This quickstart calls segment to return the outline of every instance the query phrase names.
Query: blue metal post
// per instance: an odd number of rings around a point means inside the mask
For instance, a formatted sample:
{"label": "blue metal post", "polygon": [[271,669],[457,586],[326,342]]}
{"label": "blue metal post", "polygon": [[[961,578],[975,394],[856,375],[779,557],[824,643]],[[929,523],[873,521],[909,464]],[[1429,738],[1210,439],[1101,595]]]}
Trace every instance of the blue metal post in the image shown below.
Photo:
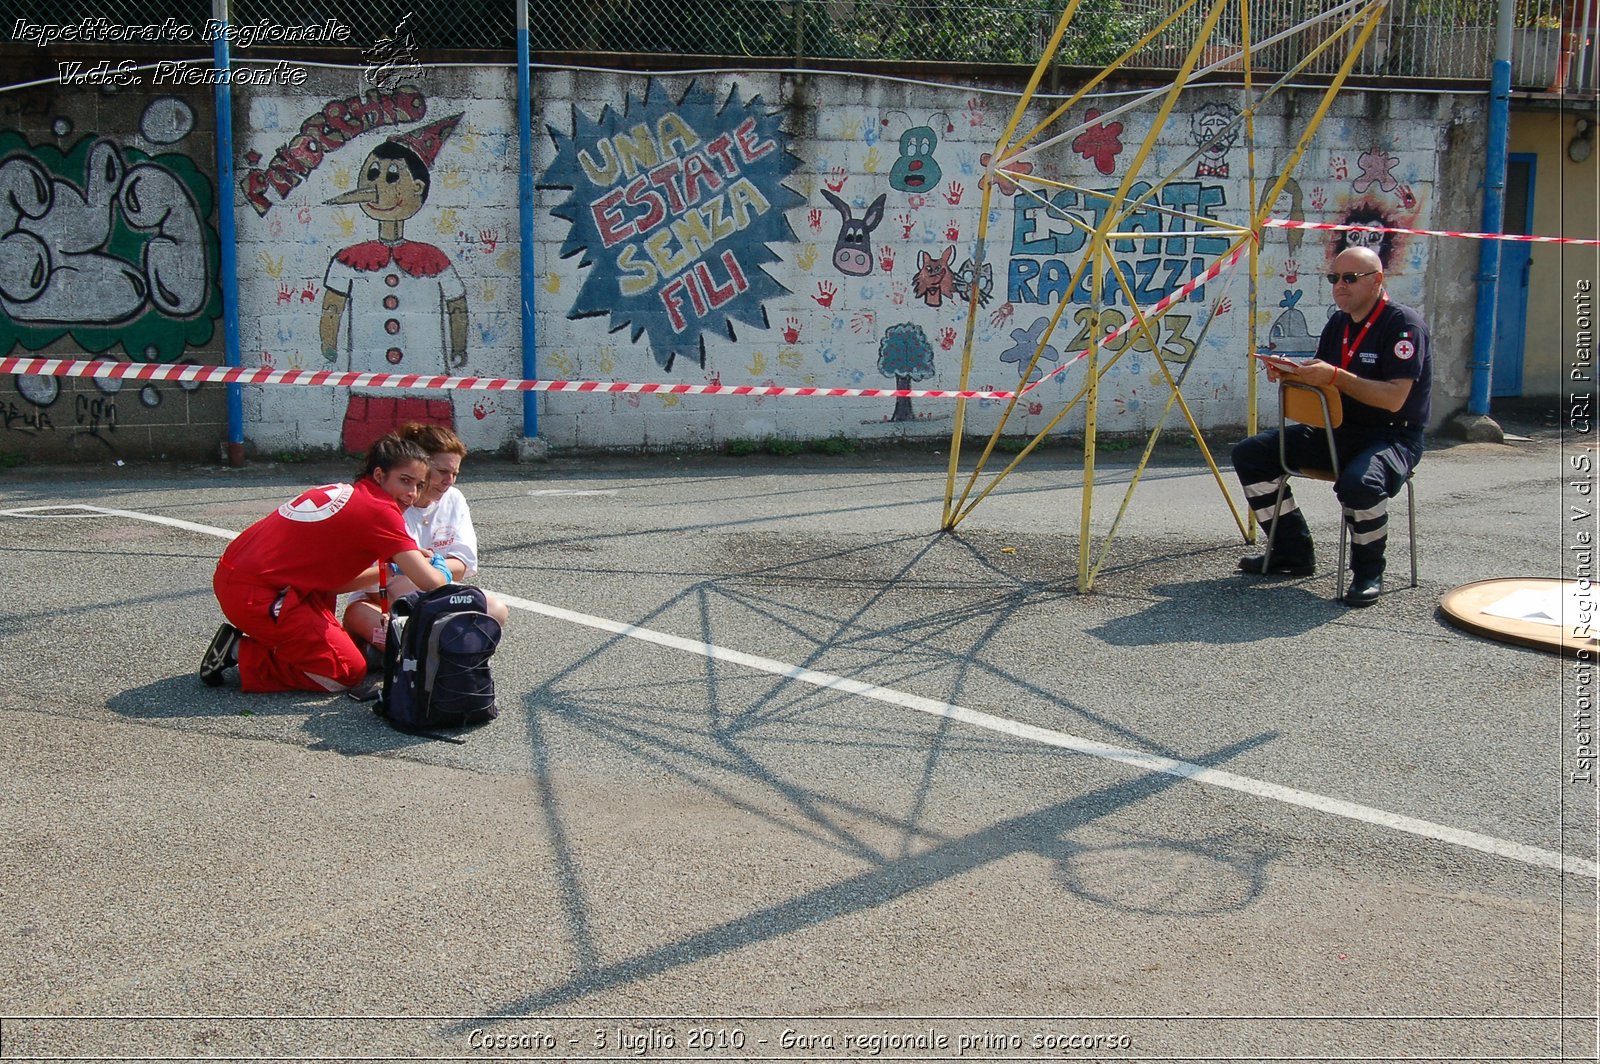
{"label": "blue metal post", "polygon": [[[232,96],[230,78],[222,76],[214,87],[216,122],[217,209],[220,252],[219,269],[223,300],[223,320],[226,366],[241,367],[237,279],[237,253],[235,218],[232,128]],[[241,466],[244,460],[243,446],[244,440],[242,386],[236,383],[225,384],[228,422],[227,458],[230,465]],[[226,72],[230,67],[229,44],[225,33],[219,33],[214,42],[214,64],[217,71]],[[229,0],[212,0],[213,15],[225,28],[229,19]]]}
{"label": "blue metal post", "polygon": [[[538,367],[534,305],[536,286],[534,259],[534,178],[532,154],[531,54],[528,0],[518,0],[517,51],[519,150],[519,207],[521,270],[522,377],[531,380],[538,379]],[[529,440],[538,436],[537,393],[529,391],[523,394],[523,436]]]}
{"label": "blue metal post", "polygon": [[[1510,58],[1511,19],[1513,0],[1501,0],[1497,20],[1496,57],[1492,66],[1481,227],[1485,233],[1499,233],[1503,225],[1503,208],[1507,169],[1511,63]],[[1489,413],[1501,246],[1498,240],[1482,240],[1481,246],[1468,414],[1483,416]]]}

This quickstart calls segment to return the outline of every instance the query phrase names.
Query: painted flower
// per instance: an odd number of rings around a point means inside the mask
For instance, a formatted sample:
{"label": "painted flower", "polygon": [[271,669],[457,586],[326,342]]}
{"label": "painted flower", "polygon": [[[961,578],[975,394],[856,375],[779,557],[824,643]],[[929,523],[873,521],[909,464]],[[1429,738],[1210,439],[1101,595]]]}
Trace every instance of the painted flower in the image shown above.
{"label": "painted flower", "polygon": [[979,182],[981,188],[988,188],[992,178],[1002,194],[1009,197],[1014,196],[1019,186],[1013,178],[1029,175],[1034,169],[1034,163],[1023,161],[1003,161],[999,167],[991,171],[990,167],[991,153],[982,153],[979,161],[985,172]]}

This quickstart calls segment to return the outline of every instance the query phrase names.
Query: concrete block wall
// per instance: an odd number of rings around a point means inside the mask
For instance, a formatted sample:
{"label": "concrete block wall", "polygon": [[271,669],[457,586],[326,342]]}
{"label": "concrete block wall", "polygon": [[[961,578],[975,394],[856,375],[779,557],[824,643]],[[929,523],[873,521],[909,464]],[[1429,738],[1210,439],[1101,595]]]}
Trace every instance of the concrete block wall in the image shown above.
{"label": "concrete block wall", "polygon": [[[975,255],[983,164],[1015,106],[1016,94],[837,75],[743,75],[716,79],[554,74],[543,79],[544,121],[554,133],[538,150],[541,376],[577,379],[868,388],[903,386],[879,359],[889,336],[904,338],[917,350],[912,387],[958,388],[971,280],[960,271]],[[576,160],[667,119],[690,114],[702,144],[755,115],[793,162],[761,189],[769,202],[789,198],[786,233],[761,233],[780,260],[760,267],[781,289],[761,294],[759,313],[712,313],[685,345],[659,310],[665,284],[642,285],[642,298],[609,301],[585,294],[630,273],[639,259],[618,234],[653,218],[625,167],[596,183]],[[1482,158],[1476,105],[1448,95],[1348,93],[1335,102],[1275,211],[1308,222],[1357,222],[1404,228],[1473,228],[1474,195],[1461,187]],[[663,419],[597,414],[593,397],[551,394],[541,432],[554,446],[643,447],[713,444],[739,437],[940,437],[952,431],[953,403],[939,399],[768,399],[646,396],[645,410],[707,411],[710,436],[656,432]],[[1060,301],[1065,274],[1078,264],[1081,240],[1021,186],[991,196],[986,241],[990,278],[981,286],[969,387],[1009,388]],[[1249,273],[1244,263],[1168,315],[1157,341],[1174,376],[1191,362],[1182,390],[1201,427],[1240,426],[1247,421]],[[1157,136],[1138,178],[1153,185],[1169,177],[1157,201],[1177,212],[1247,225],[1249,161],[1241,134],[1204,153],[1198,145],[1239,111],[1236,89],[1190,90]],[[1259,261],[1257,317],[1260,344],[1308,353],[1333,303],[1322,272],[1347,237],[1333,232],[1269,231]],[[1446,323],[1436,354],[1443,363],[1464,367],[1470,345],[1471,267],[1477,248],[1430,238],[1388,235],[1378,240],[1394,297]],[[1082,127],[1029,159],[1036,172],[1075,189],[1115,190],[1155,120],[1154,102],[1103,122],[1094,119],[1132,97],[1123,92],[1084,100],[1043,136]],[[1137,341],[1102,377],[1098,430],[1140,432],[1157,424],[1170,391],[1152,352]],[[1116,252],[1144,308],[1206,268],[1227,245],[1221,233],[1200,238],[1127,240]],[[1255,115],[1256,178],[1263,189],[1285,165],[1320,101],[1301,90],[1271,100]],[[1006,432],[1031,434],[1054,417],[1085,383],[1083,363],[1050,377],[1012,416]],[[1087,345],[1087,284],[1072,294],[1041,367],[1046,374]],[[1447,367],[1440,375],[1439,418],[1465,400],[1467,372]],[[990,432],[1004,404],[978,401],[967,409],[968,430]],[[1194,226],[1152,210],[1131,225],[1154,233]],[[698,256],[714,266],[719,249],[761,247],[742,229]],[[1077,191],[1043,189],[1091,224],[1096,218]],[[1021,120],[1023,130],[1042,122],[1059,99],[1038,100]],[[1086,418],[1080,403],[1052,431],[1081,433]],[[1110,323],[1126,320],[1127,300],[1113,292],[1106,302]],[[868,252],[842,266],[845,228]],[[615,223],[602,233],[596,209]],[[1454,280],[1429,285],[1433,272]]]}
{"label": "concrete block wall", "polygon": [[[1026,161],[1052,185],[996,184],[985,221],[985,273],[974,273],[984,167],[1018,100],[1012,88],[939,85],[844,74],[756,72],[662,76],[543,69],[535,74],[533,342],[542,379],[849,388],[958,388],[970,300],[977,299],[969,388],[1010,388],[1064,296],[1068,301],[1036,377],[1057,369],[1087,345],[1089,286],[1064,291],[1082,255],[1082,235],[1045,201],[1093,225],[1092,192],[1117,188],[1157,120],[1155,101],[1109,117],[1136,94],[1126,87],[1067,107]],[[236,87],[233,209],[237,232],[241,347],[244,365],[520,378],[523,354],[514,71],[507,65],[429,66],[409,82],[376,87],[361,68],[310,67],[299,84]],[[1484,136],[1475,97],[1352,90],[1335,101],[1273,213],[1311,222],[1368,222],[1404,228],[1474,229]],[[954,424],[951,400],[542,394],[537,431],[553,448],[708,449],[738,438],[947,438]],[[1114,251],[1144,308],[1207,268],[1227,245],[1225,231],[1179,237],[1195,215],[1247,225],[1251,160],[1237,131],[1208,151],[1200,145],[1239,111],[1237,89],[1190,89],[1154,138],[1136,180],[1163,186]],[[208,93],[189,98],[126,87],[102,93],[48,88],[0,94],[0,165],[81,186],[88,137],[129,164],[157,154],[180,186],[216,196]],[[1244,262],[1177,307],[1157,329],[1158,354],[1136,337],[1102,376],[1096,419],[1101,432],[1148,431],[1167,404],[1166,365],[1203,429],[1233,429],[1249,419],[1249,270]],[[158,402],[83,393],[89,382],[63,382],[48,404],[45,385],[0,381],[0,451],[73,455],[107,451],[214,454],[225,430],[221,388],[160,386]],[[523,432],[521,396],[483,392],[354,395],[333,389],[245,387],[245,434],[251,450],[360,449],[369,437],[410,416],[450,421],[476,450],[508,449]],[[1420,306],[1435,328],[1437,420],[1467,397],[1475,244],[1391,233],[1380,241],[1394,298]],[[1308,351],[1332,303],[1322,273],[1344,234],[1269,230],[1259,253],[1255,310],[1260,344]],[[98,343],[110,358],[222,363],[220,329],[199,336],[205,309],[91,331],[83,321],[21,335],[11,350],[82,356]],[[1259,106],[1254,123],[1258,189],[1283,168],[1320,100],[1313,90],[1288,90]],[[1086,382],[1080,361],[1046,379],[1012,414],[1006,432],[1030,435],[1051,421]],[[991,432],[1006,404],[969,403],[967,430]],[[1108,288],[1103,325],[1127,320],[1128,300]],[[1029,130],[1063,101],[1040,97],[1019,120]],[[1081,434],[1086,414],[1080,402],[1051,431]],[[201,233],[215,234],[215,211],[205,201]],[[0,232],[28,226],[0,217]]]}

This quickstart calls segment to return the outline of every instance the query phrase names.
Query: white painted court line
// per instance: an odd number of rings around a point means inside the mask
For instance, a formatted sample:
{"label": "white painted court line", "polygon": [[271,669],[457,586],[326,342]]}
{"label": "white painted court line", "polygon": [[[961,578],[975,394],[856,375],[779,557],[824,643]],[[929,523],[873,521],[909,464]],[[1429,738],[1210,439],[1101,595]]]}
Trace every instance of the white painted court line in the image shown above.
{"label": "white painted court line", "polygon": [[1600,867],[1595,862],[1301,790],[1010,720],[950,703],[664,633],[495,592],[506,604],[542,615],[803,682],[875,700],[1015,737],[1197,782],[1363,822],[1571,874],[1600,878]]}
{"label": "white painted court line", "polygon": [[122,517],[187,530],[231,540],[240,534],[235,531],[152,514],[81,504],[55,504],[0,510],[0,517],[46,519],[73,516],[60,511],[80,511],[79,516],[94,517],[105,516]]}
{"label": "white painted court line", "polygon": [[[1019,722],[950,703],[661,632],[496,592],[509,605],[529,612],[763,672],[826,689],[835,690],[1014,737],[1208,785],[1350,819],[1569,874],[1600,878],[1600,866],[1595,862],[1277,784]],[[66,506],[42,506],[0,511],[0,516],[41,517],[40,511],[82,510],[97,514],[139,520],[231,539],[239,533],[185,521],[131,511],[74,504]]]}

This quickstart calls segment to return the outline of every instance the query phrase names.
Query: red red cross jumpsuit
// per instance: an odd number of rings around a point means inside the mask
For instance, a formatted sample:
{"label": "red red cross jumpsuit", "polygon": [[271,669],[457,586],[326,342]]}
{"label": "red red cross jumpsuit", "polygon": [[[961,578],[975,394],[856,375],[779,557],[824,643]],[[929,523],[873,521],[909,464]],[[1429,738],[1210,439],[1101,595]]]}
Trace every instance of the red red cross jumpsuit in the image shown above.
{"label": "red red cross jumpsuit", "polygon": [[335,614],[337,591],[378,560],[385,564],[397,553],[418,550],[395,500],[368,478],[354,484],[331,484],[310,489],[243,531],[223,552],[212,583],[224,616],[243,633],[237,648],[242,691],[253,692],[338,690],[359,683],[366,672],[365,656],[343,629]]}

